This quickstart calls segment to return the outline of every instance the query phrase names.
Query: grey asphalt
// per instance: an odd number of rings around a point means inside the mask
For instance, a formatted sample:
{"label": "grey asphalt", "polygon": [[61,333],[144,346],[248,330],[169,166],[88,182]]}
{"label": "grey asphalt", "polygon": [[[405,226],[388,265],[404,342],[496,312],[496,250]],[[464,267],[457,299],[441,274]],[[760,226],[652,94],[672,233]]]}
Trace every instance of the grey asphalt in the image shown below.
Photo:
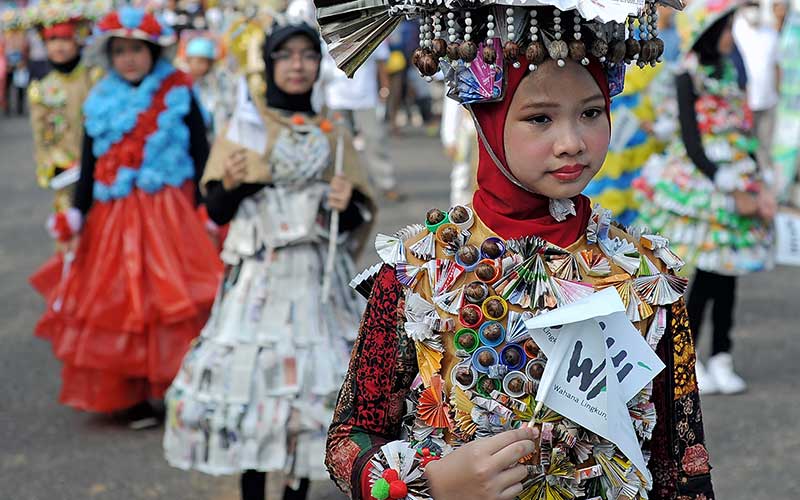
{"label": "grey asphalt", "polygon": [[[0,356],[0,500],[116,499],[233,500],[237,498],[236,478],[218,478],[171,469],[161,457],[161,430],[132,431],[104,417],[77,412],[58,404],[59,366],[46,343],[33,337],[32,328],[44,305],[27,284],[27,277],[48,257],[53,247],[42,226],[50,210],[51,195],[36,186],[32,162],[30,133],[26,119],[0,117]],[[800,397],[797,391],[800,374],[800,268],[784,268],[740,280],[735,356],[738,368],[751,385],[747,394],[732,397],[710,396],[702,399],[717,498],[725,500],[800,499]],[[448,168],[436,139],[413,133],[390,141],[402,192],[409,196],[401,203],[383,204],[377,229],[388,232],[408,223],[421,221],[427,208],[447,206]],[[314,483],[311,498],[319,500],[344,499],[329,481]],[[701,338],[701,352],[706,352],[709,331]],[[363,258],[365,265],[377,259],[374,253]]]}

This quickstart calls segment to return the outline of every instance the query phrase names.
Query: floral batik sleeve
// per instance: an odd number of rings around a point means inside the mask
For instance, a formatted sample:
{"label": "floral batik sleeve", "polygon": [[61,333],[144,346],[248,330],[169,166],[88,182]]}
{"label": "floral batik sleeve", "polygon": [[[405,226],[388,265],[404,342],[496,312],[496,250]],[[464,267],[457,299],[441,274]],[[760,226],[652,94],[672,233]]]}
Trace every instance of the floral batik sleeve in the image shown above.
{"label": "floral batik sleeve", "polygon": [[416,356],[413,343],[403,333],[403,287],[396,279],[394,269],[385,265],[378,274],[362,321],[345,380],[341,389],[328,435],[326,463],[331,476],[341,489],[355,499],[368,498],[361,490],[364,469],[383,444],[400,438],[401,425],[405,412],[405,400],[412,382],[417,373]]}
{"label": "floral batik sleeve", "polygon": [[682,299],[672,304],[667,333],[658,347],[658,354],[668,367],[654,381],[653,399],[655,403],[659,422],[666,425],[658,425],[652,441],[650,466],[654,479],[654,486],[650,496],[651,500],[710,500],[715,499],[711,483],[709,455],[705,446],[702,415],[695,374],[696,357],[684,301]]}

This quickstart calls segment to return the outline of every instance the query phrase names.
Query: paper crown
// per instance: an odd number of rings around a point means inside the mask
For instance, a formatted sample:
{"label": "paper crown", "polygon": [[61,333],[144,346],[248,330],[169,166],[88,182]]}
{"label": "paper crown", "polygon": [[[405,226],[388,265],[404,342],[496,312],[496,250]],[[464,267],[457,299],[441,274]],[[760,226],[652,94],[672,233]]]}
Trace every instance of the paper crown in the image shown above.
{"label": "paper crown", "polygon": [[420,19],[420,45],[411,60],[423,76],[430,77],[442,69],[449,86],[448,95],[463,103],[474,103],[502,99],[504,91],[503,78],[505,64],[519,65],[523,55],[531,71],[548,59],[556,60],[561,67],[568,58],[586,65],[592,56],[605,65],[613,92],[620,92],[625,64],[654,65],[661,59],[665,44],[658,38],[657,19],[657,3],[681,10],[682,0],[607,0],[603,1],[559,0],[399,0],[315,0],[320,30],[337,65],[350,76],[405,17]]}

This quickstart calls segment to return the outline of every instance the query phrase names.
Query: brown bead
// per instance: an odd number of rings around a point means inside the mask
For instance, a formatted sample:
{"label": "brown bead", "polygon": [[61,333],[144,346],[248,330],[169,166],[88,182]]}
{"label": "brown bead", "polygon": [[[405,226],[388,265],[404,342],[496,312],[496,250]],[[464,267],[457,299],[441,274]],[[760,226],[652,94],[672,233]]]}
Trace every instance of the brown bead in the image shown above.
{"label": "brown bead", "polygon": [[447,52],[447,45],[446,41],[440,38],[435,38],[432,43],[432,50],[434,55],[438,58],[444,57]]}
{"label": "brown bead", "polygon": [[502,326],[498,323],[492,323],[484,328],[483,334],[486,339],[491,342],[497,341],[500,337],[502,333]]}
{"label": "brown bead", "polygon": [[482,378],[480,385],[482,390],[485,394],[490,395],[492,391],[496,390],[495,389],[495,386],[493,380],[489,378],[484,378],[483,380]]}
{"label": "brown bead", "polygon": [[436,57],[430,52],[426,51],[420,58],[416,66],[420,72],[424,76],[431,76],[435,74],[439,69],[438,65],[438,61]]}
{"label": "brown bead", "polygon": [[498,242],[494,240],[488,240],[483,242],[481,246],[481,250],[487,258],[494,259],[499,258],[502,252],[502,248]]}
{"label": "brown bead", "polygon": [[655,61],[656,57],[657,47],[654,40],[650,40],[643,42],[641,54],[640,59],[645,63],[650,63]]}
{"label": "brown bead", "polygon": [[627,61],[631,61],[635,59],[639,55],[640,51],[640,46],[637,39],[628,38],[625,42],[626,48],[626,53],[625,58]]}
{"label": "brown bead", "polygon": [[450,243],[454,241],[458,238],[459,232],[457,228],[450,225],[446,225],[441,232],[441,238],[444,243]]}
{"label": "brown bead", "polygon": [[569,42],[569,56],[573,61],[579,62],[583,60],[586,56],[586,48],[583,42],[579,40],[573,40]]}
{"label": "brown bead", "polygon": [[492,65],[496,62],[497,58],[497,54],[495,49],[491,46],[484,46],[482,52],[482,58],[484,62],[488,65]]}
{"label": "brown bead", "polygon": [[531,339],[527,339],[524,344],[524,349],[530,356],[535,357],[539,355],[540,349],[536,342]]}
{"label": "brown bead", "polygon": [[488,290],[485,285],[481,283],[476,283],[474,282],[466,286],[465,294],[470,301],[477,302],[482,301],[486,296],[488,294]]}
{"label": "brown bead", "polygon": [[547,51],[545,45],[540,41],[536,41],[529,44],[526,50],[526,58],[530,64],[539,65],[543,62],[547,56]]}
{"label": "brown bead", "polygon": [[457,223],[465,223],[469,218],[469,213],[465,207],[461,206],[456,206],[451,210],[450,214],[450,218],[452,222]]}
{"label": "brown bead", "polygon": [[474,346],[476,342],[474,336],[470,334],[463,334],[458,338],[458,343],[460,347],[466,350],[470,350]]}
{"label": "brown bead", "polygon": [[599,59],[605,57],[608,51],[608,44],[603,40],[598,38],[593,41],[591,47],[590,51],[593,56]]}
{"label": "brown bead", "polygon": [[462,321],[466,324],[473,325],[479,321],[480,317],[479,312],[472,308],[464,308],[461,312]]}
{"label": "brown bead", "polygon": [[471,370],[465,367],[458,367],[455,378],[461,384],[465,386],[471,385],[473,381],[473,374]]}
{"label": "brown bead", "polygon": [[412,54],[411,61],[412,65],[417,66],[418,66],[419,61],[424,53],[424,49],[420,48],[416,48]]}
{"label": "brown bead", "polygon": [[565,41],[561,40],[555,40],[549,45],[548,51],[550,58],[555,60],[568,58],[569,53],[569,49]]}
{"label": "brown bead", "polygon": [[511,379],[508,383],[508,390],[516,394],[523,392],[524,388],[524,380],[518,377]]}
{"label": "brown bead", "polygon": [[503,47],[503,51],[505,58],[512,62],[516,62],[519,59],[520,51],[519,45],[511,41],[507,41]]}
{"label": "brown bead", "polygon": [[608,53],[608,58],[610,62],[616,64],[621,63],[625,59],[626,53],[626,46],[625,41],[619,40],[614,42],[613,42]]}
{"label": "brown bead", "polygon": [[447,56],[451,61],[455,61],[460,59],[460,47],[458,43],[451,43],[447,45]]}
{"label": "brown bead", "polygon": [[489,300],[486,304],[486,311],[490,316],[494,318],[498,318],[502,316],[504,312],[504,307],[500,300],[494,299]]}
{"label": "brown bead", "polygon": [[655,58],[656,60],[661,57],[662,57],[664,53],[665,47],[663,40],[657,38],[653,40],[656,48]]}
{"label": "brown bead", "polygon": [[475,271],[477,277],[482,280],[487,281],[491,280],[495,274],[495,268],[490,264],[485,262],[478,265]]}
{"label": "brown bead", "polygon": [[486,367],[492,366],[494,363],[494,358],[489,351],[482,351],[478,356],[478,361],[481,366]]}
{"label": "brown bead", "polygon": [[516,366],[521,360],[521,356],[520,352],[516,349],[507,349],[503,354],[503,358],[505,363],[510,366]]}
{"label": "brown bead", "polygon": [[435,225],[443,221],[446,215],[440,210],[436,209],[432,209],[427,212],[426,217],[427,222],[431,225]]}
{"label": "brown bead", "polygon": [[477,56],[477,46],[474,42],[470,41],[464,41],[460,46],[459,50],[460,58],[466,62],[472,62]]}
{"label": "brown bead", "polygon": [[528,375],[535,380],[540,380],[544,370],[544,366],[539,363],[532,365],[528,371]]}
{"label": "brown bead", "polygon": [[462,263],[468,266],[475,264],[479,259],[480,255],[478,250],[475,246],[471,245],[467,245],[460,248],[457,255]]}

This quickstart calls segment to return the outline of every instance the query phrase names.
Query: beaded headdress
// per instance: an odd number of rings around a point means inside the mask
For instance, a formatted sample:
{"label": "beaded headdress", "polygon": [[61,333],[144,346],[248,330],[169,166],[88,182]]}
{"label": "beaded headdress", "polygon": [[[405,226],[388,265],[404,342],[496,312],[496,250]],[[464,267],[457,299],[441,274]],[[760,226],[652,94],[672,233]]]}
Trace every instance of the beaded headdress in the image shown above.
{"label": "beaded headdress", "polygon": [[587,66],[592,56],[603,64],[607,72],[612,96],[622,91],[625,64],[654,65],[661,60],[665,44],[658,37],[656,4],[663,4],[679,10],[683,8],[682,0],[392,0],[315,0],[321,33],[339,67],[350,76],[405,17],[420,19],[420,44],[411,61],[428,79],[441,70],[448,84],[448,95],[462,103],[468,104],[502,99],[504,92],[504,69],[506,64],[521,65],[523,59],[532,71],[549,57],[563,66],[568,58]]}

